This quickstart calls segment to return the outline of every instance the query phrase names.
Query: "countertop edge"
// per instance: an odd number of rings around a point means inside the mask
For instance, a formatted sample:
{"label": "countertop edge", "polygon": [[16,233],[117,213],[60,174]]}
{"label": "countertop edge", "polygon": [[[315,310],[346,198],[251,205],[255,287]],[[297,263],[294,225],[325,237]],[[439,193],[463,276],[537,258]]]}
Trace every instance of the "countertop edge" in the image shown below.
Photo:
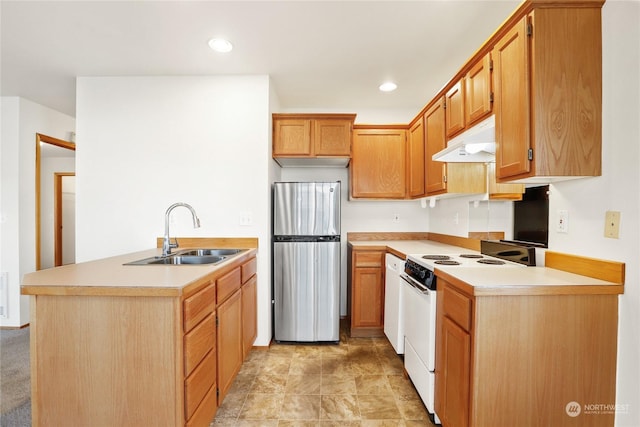
{"label": "countertop edge", "polygon": [[[477,296],[533,296],[556,295],[619,295],[624,293],[624,285],[612,283],[608,284],[541,284],[507,285],[503,284],[489,285],[477,285],[471,284],[459,278],[454,274],[438,269],[435,270],[437,276],[451,283],[470,295]],[[585,282],[588,282],[588,277],[585,276]]]}
{"label": "countertop edge", "polygon": [[[28,273],[23,278],[23,283],[20,287],[20,295],[31,296],[94,296],[117,297],[177,297],[190,294],[206,283],[209,276],[221,276],[232,270],[241,266],[244,262],[257,255],[257,248],[247,248],[246,252],[241,253],[217,265],[181,266],[145,266],[122,266],[123,261],[133,260],[143,254],[148,255],[148,251],[119,255],[76,264]],[[101,264],[103,269],[109,266],[109,261],[116,267],[138,272],[143,271],[153,272],[160,277],[170,269],[181,269],[176,271],[187,272],[191,269],[190,274],[185,274],[183,278],[167,279],[168,283],[160,284],[156,286],[147,284],[136,286],[134,280],[122,285],[115,283],[123,278],[114,279],[114,284],[103,283],[99,284],[90,283],[84,284],[72,274],[76,265],[86,269],[92,265]],[[69,272],[69,284],[59,283],[63,279],[57,278],[57,284],[47,280],[47,275],[59,268],[66,268]],[[120,274],[126,276],[125,270],[121,270]],[[42,275],[43,279],[35,279],[38,275]]]}

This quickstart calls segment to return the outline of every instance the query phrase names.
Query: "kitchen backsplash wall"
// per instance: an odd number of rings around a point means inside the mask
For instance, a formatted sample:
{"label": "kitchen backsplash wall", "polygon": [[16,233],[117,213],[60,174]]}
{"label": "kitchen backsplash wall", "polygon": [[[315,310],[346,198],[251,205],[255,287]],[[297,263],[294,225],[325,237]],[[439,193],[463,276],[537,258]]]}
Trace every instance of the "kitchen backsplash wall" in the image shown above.
{"label": "kitchen backsplash wall", "polygon": [[483,200],[484,195],[474,195],[436,200],[434,207],[427,207],[429,221],[428,226],[428,232],[465,237],[469,237],[469,232],[504,232],[505,238],[510,239],[513,233],[513,221],[512,216],[513,202],[507,201],[491,201]]}

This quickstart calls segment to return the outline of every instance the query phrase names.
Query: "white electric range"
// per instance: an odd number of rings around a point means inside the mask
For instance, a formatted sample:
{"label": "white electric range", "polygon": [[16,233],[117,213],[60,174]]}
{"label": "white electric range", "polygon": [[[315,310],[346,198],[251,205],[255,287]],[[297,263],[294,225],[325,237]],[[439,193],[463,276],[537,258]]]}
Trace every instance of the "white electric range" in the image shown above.
{"label": "white electric range", "polygon": [[467,267],[502,268],[523,268],[529,265],[535,265],[535,251],[531,248],[516,246],[500,242],[482,241],[481,252],[460,250],[455,248],[447,248],[439,253],[427,254],[410,254],[407,258],[404,271],[401,275],[401,291],[404,305],[402,314],[403,318],[405,339],[404,344],[404,362],[405,368],[434,422],[439,423],[434,404],[435,392],[435,353],[437,280],[433,269],[441,268],[449,271]]}

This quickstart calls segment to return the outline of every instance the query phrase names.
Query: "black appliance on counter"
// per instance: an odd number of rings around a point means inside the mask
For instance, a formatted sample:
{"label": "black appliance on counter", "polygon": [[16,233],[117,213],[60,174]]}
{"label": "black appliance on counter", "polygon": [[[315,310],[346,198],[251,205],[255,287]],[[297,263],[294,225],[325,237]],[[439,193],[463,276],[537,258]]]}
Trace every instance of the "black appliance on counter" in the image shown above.
{"label": "black appliance on counter", "polygon": [[498,258],[528,266],[536,266],[535,253],[535,249],[536,245],[528,245],[521,243],[517,243],[501,240],[481,240],[481,253],[493,257]]}

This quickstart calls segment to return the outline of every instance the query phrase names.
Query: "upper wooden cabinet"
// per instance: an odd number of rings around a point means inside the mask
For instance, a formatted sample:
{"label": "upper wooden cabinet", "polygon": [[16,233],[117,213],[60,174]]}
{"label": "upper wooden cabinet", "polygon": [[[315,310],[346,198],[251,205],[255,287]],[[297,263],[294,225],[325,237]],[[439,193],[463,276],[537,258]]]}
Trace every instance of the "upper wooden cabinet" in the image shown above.
{"label": "upper wooden cabinet", "polygon": [[491,58],[489,53],[472,65],[467,73],[445,92],[446,134],[449,139],[462,131],[471,127],[481,119],[487,116],[492,110],[491,95],[492,97],[491,64]]}
{"label": "upper wooden cabinet", "polygon": [[311,132],[312,122],[310,119],[278,118],[274,114],[273,123],[273,157],[280,156],[311,156],[312,151],[311,138]]}
{"label": "upper wooden cabinet", "polygon": [[346,165],[351,155],[352,128],[355,114],[273,114],[273,142],[272,157],[282,166],[313,165],[314,159],[323,158],[329,162],[333,160],[336,164],[340,162]]}
{"label": "upper wooden cabinet", "polygon": [[601,26],[601,2],[586,2],[578,7],[565,7],[535,8],[510,27],[495,44],[493,48],[496,126],[496,173],[498,181],[548,182],[569,177],[601,176],[602,43]]}
{"label": "upper wooden cabinet", "polygon": [[446,133],[447,137],[451,137],[465,129],[465,91],[464,78],[461,79],[448,90],[445,95],[445,113]]}
{"label": "upper wooden cabinet", "polygon": [[424,117],[419,117],[410,127],[408,133],[408,175],[408,193],[411,198],[421,197],[425,195],[425,147],[424,124]]}
{"label": "upper wooden cabinet", "polygon": [[351,198],[377,198],[402,199],[406,197],[407,146],[406,128],[402,127],[383,126],[379,127],[362,125],[356,125],[354,129],[352,160],[350,170]]}
{"label": "upper wooden cabinet", "polygon": [[473,65],[466,74],[464,79],[465,85],[465,123],[468,128],[491,113],[492,109],[492,79],[491,74],[492,64],[489,52],[480,60]]}
{"label": "upper wooden cabinet", "polygon": [[426,171],[425,176],[426,182],[425,186],[427,195],[431,195],[440,193],[446,191],[446,172],[447,164],[442,162],[437,162],[432,160],[432,156],[446,147],[445,115],[444,102],[443,98],[430,107],[424,115],[426,155],[425,166]]}
{"label": "upper wooden cabinet", "polygon": [[495,168],[495,163],[491,162],[486,164],[488,179],[488,194],[490,200],[522,200],[523,194],[525,191],[525,185],[520,183],[498,183],[496,179]]}
{"label": "upper wooden cabinet", "polygon": [[432,160],[432,156],[446,147],[445,123],[446,123],[444,104],[445,100],[441,99],[425,111],[424,117],[426,154],[425,165],[425,187],[427,196],[436,196],[464,194],[478,194],[486,192],[486,166],[482,163],[446,163]]}

